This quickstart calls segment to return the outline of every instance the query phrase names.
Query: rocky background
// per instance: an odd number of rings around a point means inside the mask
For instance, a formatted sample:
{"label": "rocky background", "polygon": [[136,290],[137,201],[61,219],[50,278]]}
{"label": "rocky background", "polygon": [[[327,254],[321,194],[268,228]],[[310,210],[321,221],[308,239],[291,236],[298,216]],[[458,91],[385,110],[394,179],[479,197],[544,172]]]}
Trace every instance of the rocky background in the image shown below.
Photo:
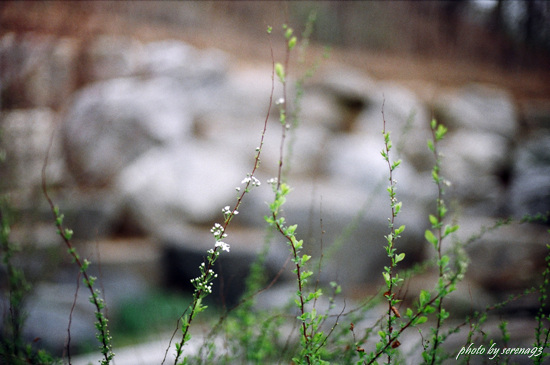
{"label": "rocky background", "polygon": [[[445,194],[452,218],[462,227],[455,238],[465,241],[500,219],[547,212],[550,207],[550,58],[539,42],[521,42],[488,20],[499,17],[468,2],[455,8],[444,2],[378,3],[229,3],[5,2],[0,6],[1,138],[6,161],[2,166],[0,184],[19,215],[11,237],[29,251],[21,262],[36,287],[29,301],[28,338],[42,337],[42,345],[59,351],[65,341],[67,312],[73,300],[76,272],[58,238],[41,192],[41,171],[50,142],[47,178],[50,192],[66,217],[66,225],[75,231],[75,245],[90,257],[100,275],[113,316],[120,301],[147,295],[151,287],[190,288],[189,279],[196,276],[205,251],[214,245],[209,227],[222,220],[222,207],[236,203],[236,188],[251,169],[269,103],[271,84],[270,41],[264,30],[272,24],[275,61],[282,61],[285,53],[279,25],[287,21],[300,34],[310,9],[317,8],[317,22],[304,67],[297,52],[291,57],[291,82],[318,60],[321,66],[305,84],[298,129],[292,129],[288,141],[294,141],[289,182],[294,189],[285,207],[288,222],[296,222],[310,252],[326,255],[322,281],[338,280],[348,298],[362,298],[379,284],[386,256],[383,248],[390,209],[386,189],[388,171],[382,159],[382,108],[395,145],[393,157],[404,161],[396,173],[398,199],[404,203],[397,222],[407,227],[397,246],[406,254],[405,267],[434,255],[424,238],[428,214],[434,213],[436,188],[430,177],[434,160],[426,146],[432,115],[450,129],[440,147],[445,156],[443,174],[451,183]],[[481,309],[539,282],[549,241],[546,225],[513,225],[472,241],[466,248],[471,260],[468,274],[452,306]],[[273,194],[267,180],[276,175],[281,133],[274,104],[257,177],[263,184],[248,195],[228,233],[231,252],[220,259],[223,282],[216,287],[215,300],[225,306],[236,302],[248,269],[264,242],[263,218]],[[275,276],[288,257],[285,243],[276,236],[270,246],[266,271]],[[84,315],[73,318],[73,342],[93,338],[93,321]],[[511,304],[514,312],[532,312],[537,305],[535,297]],[[294,293],[290,269],[274,288]],[[79,298],[79,311],[92,315],[84,292]],[[278,290],[262,302],[282,305]],[[432,278],[428,273],[410,286],[430,285]],[[323,44],[332,45],[330,59],[323,60]],[[273,98],[283,96],[279,84]]]}

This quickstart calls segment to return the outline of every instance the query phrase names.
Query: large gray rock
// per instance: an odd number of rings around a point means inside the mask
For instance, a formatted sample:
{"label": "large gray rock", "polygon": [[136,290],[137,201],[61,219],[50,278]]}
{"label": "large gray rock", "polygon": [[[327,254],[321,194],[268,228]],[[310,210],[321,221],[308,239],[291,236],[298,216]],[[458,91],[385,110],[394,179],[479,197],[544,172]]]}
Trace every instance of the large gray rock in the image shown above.
{"label": "large gray rock", "polygon": [[224,78],[227,72],[228,56],[220,50],[214,49],[209,49],[200,51],[193,47],[183,42],[175,40],[164,40],[146,44],[143,48],[144,53],[142,60],[143,71],[147,74],[154,77],[162,76],[171,78],[179,81],[184,84],[189,88],[198,87],[202,87],[206,84],[213,82],[217,83],[219,80]]}
{"label": "large gray rock", "polygon": [[[323,252],[323,260],[322,281],[336,281],[349,291],[358,285],[377,284],[381,281],[383,266],[388,264],[384,236],[389,233],[388,218],[391,214],[389,198],[384,185],[377,189],[371,189],[340,177],[311,181],[292,179],[290,185],[293,189],[282,208],[288,225],[298,224],[297,237],[304,240],[304,251],[318,259]],[[403,266],[409,265],[424,257],[424,230],[427,224],[427,211],[414,199],[402,199],[398,194],[398,199],[403,201],[403,209],[396,220],[396,226],[406,225],[405,231],[396,244],[399,252],[406,252],[406,257]],[[269,214],[268,203],[273,201],[273,194],[269,186],[262,186],[250,195],[241,213],[243,221],[250,225],[258,226],[265,224],[263,217]]]}
{"label": "large gray rock", "polygon": [[[465,244],[465,248],[470,260],[466,277],[502,300],[506,299],[510,293],[516,292],[540,283],[540,279],[545,267],[545,257],[548,253],[545,243],[548,239],[548,232],[544,227],[536,225],[526,224],[519,225],[515,223],[494,229],[486,230],[495,226],[496,221],[482,216],[465,216],[459,218],[457,223],[460,227],[456,234],[456,239]],[[536,298],[530,303],[535,307]]]}
{"label": "large gray rock", "polygon": [[162,236],[168,231],[177,230],[189,223],[206,224],[221,217],[222,208],[236,201],[235,188],[246,175],[248,167],[237,151],[226,151],[221,147],[202,141],[189,141],[180,145],[153,149],[122,170],[116,181],[116,190],[123,198],[125,206],[137,219],[142,228],[158,237]]}
{"label": "large gray rock", "polygon": [[545,133],[537,136],[533,136],[518,146],[514,159],[514,169],[510,191],[512,210],[515,216],[520,217],[525,214],[534,215],[538,213],[544,214],[550,212],[550,134]]}
{"label": "large gray rock", "polygon": [[128,79],[115,79],[95,84],[80,91],[66,115],[62,130],[67,160],[72,173],[82,184],[89,185],[109,184],[122,168],[132,162],[143,153],[155,146],[179,143],[192,132],[192,105],[188,100],[187,95],[173,80],[166,78],[155,78],[150,80]]}
{"label": "large gray rock", "polygon": [[[225,81],[227,57],[220,51],[213,50],[199,51],[181,42],[175,41],[154,42],[141,47],[124,38],[99,38],[89,49],[97,49],[97,63],[113,63],[113,75],[95,76],[91,79],[103,79],[116,76],[128,76],[140,72],[141,77],[129,78],[118,78],[94,84],[78,92],[66,116],[63,131],[68,160],[72,171],[81,183],[93,185],[109,184],[120,169],[133,161],[141,154],[156,146],[178,143],[196,131],[202,117],[223,107],[226,102],[223,97],[231,92]],[[240,105],[241,119],[246,113],[246,106]],[[121,65],[131,63],[127,70]],[[120,49],[116,51],[112,49],[118,44]],[[125,69],[118,71],[118,66]]]}
{"label": "large gray rock", "polygon": [[[376,83],[366,74],[358,70],[350,68],[328,68],[320,72],[319,76],[315,76],[315,81],[308,85],[308,90],[314,91],[314,95],[324,101],[325,106],[330,106],[331,111],[324,114],[319,121],[313,119],[312,122],[320,123],[334,132],[348,132],[354,129],[360,114],[364,109],[372,107],[372,94],[376,89]],[[312,100],[307,97],[305,107],[310,106]],[[317,113],[324,111],[316,105],[315,109]],[[305,120],[308,121],[307,111],[304,109]]]}
{"label": "large gray rock", "polygon": [[444,94],[436,100],[435,104],[444,118],[443,122],[451,129],[460,129],[464,128],[472,130],[493,133],[507,138],[511,140],[515,138],[518,129],[517,120],[517,110],[511,95],[506,91],[479,84],[472,84],[453,93]]}
{"label": "large gray rock", "polygon": [[499,134],[461,129],[448,134],[440,144],[439,151],[443,156],[441,160],[442,168],[441,175],[452,184],[445,190],[454,197],[458,197],[463,204],[478,209],[478,214],[482,213],[491,216],[498,214],[501,209],[503,194],[505,189],[501,176],[508,171],[510,164],[510,142]]}
{"label": "large gray rock", "polygon": [[[385,189],[389,184],[389,168],[387,163],[381,155],[381,151],[385,148],[382,134],[375,135],[361,134],[351,134],[332,137],[327,145],[325,159],[326,163],[325,167],[327,176],[343,178],[363,189],[375,191],[376,187]],[[425,185],[423,180],[411,165],[406,158],[402,158],[401,165],[393,171],[393,178],[397,183],[397,188],[400,194],[413,195],[420,200],[428,199],[432,191]],[[390,162],[401,159],[396,150],[392,149],[390,153]]]}
{"label": "large gray rock", "polygon": [[407,158],[415,169],[419,171],[429,171],[433,165],[433,157],[426,146],[426,142],[431,136],[429,128],[430,118],[425,106],[413,92],[399,84],[391,82],[380,82],[370,95],[368,107],[364,109],[358,117],[358,121],[355,130],[384,140],[381,134],[384,120],[386,121],[386,131],[391,132],[391,136],[394,147],[393,152]]}

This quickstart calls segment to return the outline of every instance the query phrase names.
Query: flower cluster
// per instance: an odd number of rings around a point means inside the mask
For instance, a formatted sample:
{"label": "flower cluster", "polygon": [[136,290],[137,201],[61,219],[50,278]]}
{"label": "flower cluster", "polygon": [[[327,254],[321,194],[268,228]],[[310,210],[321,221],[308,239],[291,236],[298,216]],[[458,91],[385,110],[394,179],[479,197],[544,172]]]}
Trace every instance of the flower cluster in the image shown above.
{"label": "flower cluster", "polygon": [[[195,286],[196,289],[201,291],[205,294],[211,294],[212,292],[212,282],[211,284],[212,279],[217,277],[217,274],[214,273],[213,270],[209,269],[207,273],[193,279],[191,279],[191,283]],[[200,266],[201,270],[201,271],[205,272],[204,263]]]}
{"label": "flower cluster", "polygon": [[213,227],[212,227],[210,231],[211,231],[216,239],[216,240],[220,240],[223,238],[227,237],[227,234],[223,233],[224,231],[223,227],[221,224],[217,223],[215,223]]}
{"label": "flower cluster", "polygon": [[252,183],[250,184],[254,187],[258,187],[262,184],[261,183],[256,177],[252,176],[250,174],[240,182],[242,183],[240,184],[245,184]]}
{"label": "flower cluster", "polygon": [[230,251],[230,247],[229,244],[226,243],[221,241],[217,241],[215,245],[215,247],[221,247],[221,249],[228,252]]}
{"label": "flower cluster", "polygon": [[231,210],[230,206],[225,206],[222,210],[222,212],[226,221],[232,217],[232,215],[236,215],[240,213],[236,210]]}

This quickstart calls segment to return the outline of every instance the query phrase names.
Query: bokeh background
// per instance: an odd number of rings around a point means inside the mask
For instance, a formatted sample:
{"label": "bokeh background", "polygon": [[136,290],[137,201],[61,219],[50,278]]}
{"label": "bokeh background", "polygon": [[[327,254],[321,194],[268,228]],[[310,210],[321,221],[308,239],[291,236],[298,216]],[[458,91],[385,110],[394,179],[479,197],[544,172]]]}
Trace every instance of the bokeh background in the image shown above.
{"label": "bokeh background", "polygon": [[[284,62],[285,50],[282,24],[288,24],[301,36],[312,13],[316,16],[306,52],[294,51],[289,61],[289,109],[300,111],[297,125],[292,125],[288,140],[293,145],[288,179],[295,189],[286,206],[287,220],[297,222],[308,251],[327,256],[322,282],[339,281],[349,301],[370,295],[381,281],[389,204],[385,190],[387,172],[379,153],[382,148],[382,109],[403,165],[396,173],[398,196],[404,207],[399,219],[407,228],[398,248],[406,253],[405,267],[433,256],[423,237],[428,215],[434,211],[436,190],[431,180],[432,157],[426,147],[432,116],[449,127],[449,135],[442,144],[445,176],[451,183],[446,192],[453,218],[462,228],[454,239],[469,243],[470,271],[450,305],[460,314],[492,304],[539,282],[548,241],[547,224],[508,226],[475,240],[469,238],[500,219],[547,212],[550,205],[550,4],[545,1],[322,1],[274,2],[236,1],[45,2],[3,1],[0,5],[1,150],[5,157],[0,170],[0,189],[9,195],[15,218],[11,238],[23,247],[18,259],[34,288],[27,298],[27,338],[61,356],[78,273],[57,235],[41,189],[41,170],[51,140],[47,171],[49,191],[65,215],[66,225],[75,231],[75,245],[93,262],[92,270],[99,277],[120,346],[163,337],[188,301],[189,279],[196,276],[205,251],[214,244],[209,227],[223,219],[221,209],[236,202],[235,188],[249,172],[269,105],[272,61]],[[247,271],[264,243],[263,219],[272,194],[266,180],[276,175],[280,136],[277,107],[273,104],[258,177],[263,184],[248,196],[228,233],[232,251],[220,258],[220,276],[212,300],[218,308],[230,307],[238,300]],[[72,326],[74,351],[85,351],[94,345],[93,315],[84,290],[80,295]],[[259,300],[259,306],[282,305],[295,290],[289,268]],[[512,334],[520,340],[532,323],[523,317],[536,309],[536,297],[526,297],[509,305],[514,318]],[[288,255],[284,241],[274,238],[265,264],[268,275],[273,278],[283,266]],[[316,72],[304,81],[304,96],[296,106],[294,83],[312,67]],[[434,278],[429,272],[410,284],[408,291],[412,298],[420,285],[429,285]],[[134,350],[145,364],[149,351]],[[282,96],[281,86],[276,85],[274,99]],[[266,35],[267,25],[273,26],[273,35]]]}

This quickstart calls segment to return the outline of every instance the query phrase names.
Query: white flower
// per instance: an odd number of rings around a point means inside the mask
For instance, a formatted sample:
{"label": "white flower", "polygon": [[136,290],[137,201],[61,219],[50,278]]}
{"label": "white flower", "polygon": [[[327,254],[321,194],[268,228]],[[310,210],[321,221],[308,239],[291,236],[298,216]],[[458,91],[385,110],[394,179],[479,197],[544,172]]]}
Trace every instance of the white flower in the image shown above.
{"label": "white flower", "polygon": [[216,241],[215,247],[221,247],[221,249],[228,252],[230,251],[230,245],[222,241],[218,241],[217,243]]}
{"label": "white flower", "polygon": [[285,102],[284,98],[280,97],[282,98],[277,99],[275,103],[276,105],[280,105],[284,103]]}
{"label": "white flower", "polygon": [[253,187],[257,187],[261,185],[261,183],[256,177],[252,176],[247,176],[246,178],[242,180],[241,184],[247,184],[250,182]]}
{"label": "white flower", "polygon": [[231,211],[230,206],[225,206],[222,210],[222,211],[225,217],[226,216],[231,214]]}
{"label": "white flower", "polygon": [[261,182],[255,177],[253,176],[251,177],[252,181],[252,185],[255,186],[260,186],[261,184]]}

